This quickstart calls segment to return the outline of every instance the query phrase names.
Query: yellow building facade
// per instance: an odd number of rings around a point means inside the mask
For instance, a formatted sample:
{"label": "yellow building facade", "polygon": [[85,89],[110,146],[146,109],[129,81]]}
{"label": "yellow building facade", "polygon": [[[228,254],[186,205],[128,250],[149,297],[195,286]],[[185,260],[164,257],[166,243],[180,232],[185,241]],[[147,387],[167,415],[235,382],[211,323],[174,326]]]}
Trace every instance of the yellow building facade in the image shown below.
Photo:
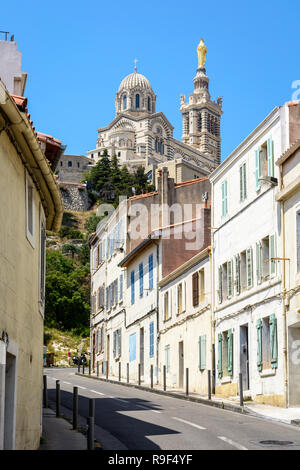
{"label": "yellow building facade", "polygon": [[35,132],[28,118],[25,98],[11,96],[0,81],[0,194],[1,198],[0,213],[0,449],[30,450],[38,448],[41,434],[43,358],[43,336],[45,285],[45,249],[46,229],[55,231],[59,229],[63,212],[59,189],[57,185],[50,165],[42,151]]}

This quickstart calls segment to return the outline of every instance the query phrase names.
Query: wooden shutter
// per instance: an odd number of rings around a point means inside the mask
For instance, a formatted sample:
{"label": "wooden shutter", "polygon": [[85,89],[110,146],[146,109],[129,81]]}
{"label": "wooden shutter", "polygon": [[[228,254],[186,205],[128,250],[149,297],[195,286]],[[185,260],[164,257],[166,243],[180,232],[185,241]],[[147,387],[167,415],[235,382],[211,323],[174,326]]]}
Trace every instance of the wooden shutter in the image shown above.
{"label": "wooden shutter", "polygon": [[278,354],[277,333],[277,320],[275,314],[271,314],[269,319],[270,331],[270,342],[271,362],[271,367],[273,368],[277,368],[278,366]]}
{"label": "wooden shutter", "polygon": [[117,333],[118,345],[117,351],[119,358],[121,355],[121,329],[119,329],[118,331],[117,329]]}
{"label": "wooden shutter", "polygon": [[241,291],[240,276],[240,256],[239,254],[235,256],[235,281],[236,291],[237,295],[239,295]]}
{"label": "wooden shutter", "polygon": [[148,259],[149,269],[149,290],[152,290],[153,288],[153,254],[150,254]]}
{"label": "wooden shutter", "polygon": [[268,138],[267,143],[267,150],[268,168],[268,176],[273,177],[274,175],[274,149],[273,140],[270,138]]}
{"label": "wooden shutter", "polygon": [[[179,304],[178,300],[179,292],[179,284],[175,286],[174,287],[174,301],[175,311],[175,315],[182,312],[179,312]],[[182,292],[181,293],[182,295]]]}
{"label": "wooden shutter", "polygon": [[253,286],[253,271],[252,252],[252,248],[248,248],[246,251],[246,259],[247,277],[247,287],[250,288]]}
{"label": "wooden shutter", "polygon": [[192,289],[193,301],[193,305],[194,307],[198,305],[199,303],[199,276],[198,272],[197,272],[192,275]]}
{"label": "wooden shutter", "polygon": [[230,298],[232,297],[233,278],[232,277],[232,260],[231,260],[227,262],[227,297]]}
{"label": "wooden shutter", "polygon": [[140,297],[143,297],[143,289],[144,291],[143,286],[143,263],[140,263],[139,266],[139,293]]}
{"label": "wooden shutter", "polygon": [[135,294],[134,277],[134,271],[131,271],[131,305],[133,305],[135,301]]}
{"label": "wooden shutter", "polygon": [[233,375],[233,335],[232,330],[228,330],[227,336],[228,348],[228,362],[227,360],[228,365],[227,370],[228,368],[228,375]]}
{"label": "wooden shutter", "polygon": [[200,370],[204,370],[206,367],[206,335],[204,335],[199,337],[199,368]]}
{"label": "wooden shutter", "polygon": [[183,313],[186,309],[186,281],[183,281],[182,284],[182,311]]}
{"label": "wooden shutter", "polygon": [[219,277],[219,287],[218,291],[219,299],[219,303],[222,303],[223,298],[222,285],[222,277],[223,273],[222,270],[222,266],[220,266],[218,271]]}
{"label": "wooden shutter", "polygon": [[150,334],[150,345],[149,356],[152,357],[154,356],[154,322],[151,322],[150,325],[150,330],[149,328]]}
{"label": "wooden shutter", "polygon": [[119,300],[121,301],[123,298],[123,274],[120,274],[119,282],[120,286]]}
{"label": "wooden shutter", "polygon": [[262,369],[262,320],[258,318],[256,326],[257,332],[257,366],[259,371],[263,370]]}
{"label": "wooden shutter", "polygon": [[218,336],[218,377],[221,378],[222,378],[223,374],[222,363],[222,342],[223,338],[222,337],[222,333],[219,333]]}
{"label": "wooden shutter", "polygon": [[113,336],[113,356],[116,357],[116,351],[117,335],[117,331],[114,331]]}
{"label": "wooden shutter", "polygon": [[269,272],[270,276],[272,276],[276,274],[276,261],[270,259],[273,258],[276,256],[276,249],[275,242],[276,244],[275,236],[274,234],[269,236]]}
{"label": "wooden shutter", "polygon": [[255,174],[256,190],[260,189],[259,176],[260,178],[260,148],[259,148],[255,150]]}
{"label": "wooden shutter", "polygon": [[256,243],[256,268],[257,280],[257,284],[260,284],[262,280],[262,275],[261,256],[261,243],[260,241]]}

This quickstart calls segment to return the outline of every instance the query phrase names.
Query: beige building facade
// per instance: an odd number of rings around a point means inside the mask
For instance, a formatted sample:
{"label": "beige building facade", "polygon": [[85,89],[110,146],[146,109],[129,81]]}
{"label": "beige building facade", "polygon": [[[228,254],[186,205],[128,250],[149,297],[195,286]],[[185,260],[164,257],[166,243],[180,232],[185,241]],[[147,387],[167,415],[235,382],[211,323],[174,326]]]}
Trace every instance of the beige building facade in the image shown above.
{"label": "beige building facade", "polygon": [[1,167],[0,180],[1,205],[0,212],[0,397],[0,449],[33,450],[39,447],[41,431],[43,356],[43,333],[45,298],[45,248],[46,230],[59,230],[62,216],[62,207],[60,193],[51,168],[51,162],[47,161],[28,117],[25,98],[12,97],[0,82],[0,163]]}

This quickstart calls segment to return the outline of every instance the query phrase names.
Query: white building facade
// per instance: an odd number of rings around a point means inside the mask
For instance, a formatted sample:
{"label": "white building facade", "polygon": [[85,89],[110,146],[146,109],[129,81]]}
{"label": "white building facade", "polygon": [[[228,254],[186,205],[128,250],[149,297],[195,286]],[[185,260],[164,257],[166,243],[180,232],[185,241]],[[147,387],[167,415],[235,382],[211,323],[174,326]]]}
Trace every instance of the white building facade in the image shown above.
{"label": "white building facade", "polygon": [[280,208],[275,199],[278,184],[279,172],[274,163],[290,143],[291,133],[291,109],[289,103],[275,108],[265,119],[211,175],[212,198],[213,302],[214,337],[216,360],[216,393],[225,396],[236,396],[238,392],[239,372],[243,375],[243,389],[246,395],[259,402],[282,406],[286,406],[285,347],[285,333],[283,317],[282,286],[282,251],[280,242]]}

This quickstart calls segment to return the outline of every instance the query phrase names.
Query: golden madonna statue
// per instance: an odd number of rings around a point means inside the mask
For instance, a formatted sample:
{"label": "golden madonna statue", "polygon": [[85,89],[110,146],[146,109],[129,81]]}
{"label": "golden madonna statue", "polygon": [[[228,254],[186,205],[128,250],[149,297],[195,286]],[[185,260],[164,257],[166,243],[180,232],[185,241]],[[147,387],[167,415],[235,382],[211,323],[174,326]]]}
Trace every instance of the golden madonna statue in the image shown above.
{"label": "golden madonna statue", "polygon": [[205,40],[201,39],[199,44],[197,48],[198,60],[198,67],[201,68],[205,68],[205,64],[206,58],[207,49],[204,43],[204,41]]}

